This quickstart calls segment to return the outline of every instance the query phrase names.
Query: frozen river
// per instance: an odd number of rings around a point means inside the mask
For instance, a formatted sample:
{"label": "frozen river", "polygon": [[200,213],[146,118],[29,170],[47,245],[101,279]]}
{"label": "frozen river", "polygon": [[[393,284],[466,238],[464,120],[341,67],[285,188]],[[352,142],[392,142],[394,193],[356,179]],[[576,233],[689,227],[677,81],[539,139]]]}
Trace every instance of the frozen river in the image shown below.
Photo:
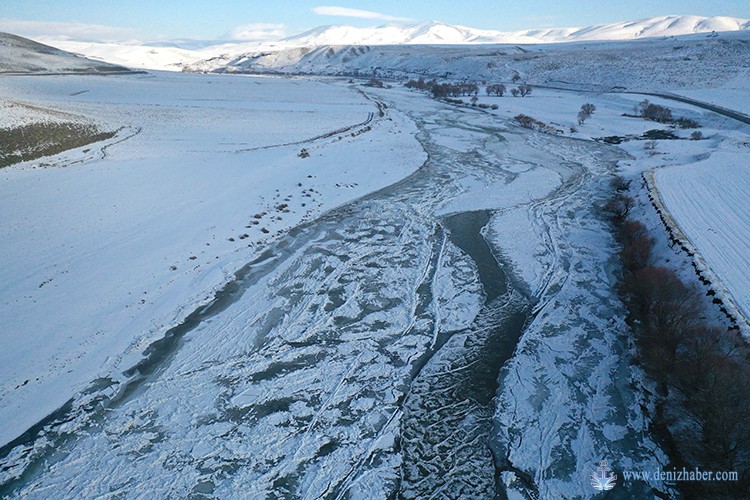
{"label": "frozen river", "polygon": [[100,378],[83,394],[2,451],[0,493],[33,498],[131,496],[210,498],[505,498],[506,487],[529,494],[585,494],[590,470],[601,457],[623,461],[659,451],[642,432],[637,391],[629,390],[628,350],[608,276],[612,247],[605,224],[593,215],[618,155],[604,146],[518,130],[490,114],[443,105],[415,94],[381,91],[381,99],[410,116],[429,159],[415,174],[296,227],[257,253],[216,296],[148,348],[141,363],[127,372],[127,384]]}

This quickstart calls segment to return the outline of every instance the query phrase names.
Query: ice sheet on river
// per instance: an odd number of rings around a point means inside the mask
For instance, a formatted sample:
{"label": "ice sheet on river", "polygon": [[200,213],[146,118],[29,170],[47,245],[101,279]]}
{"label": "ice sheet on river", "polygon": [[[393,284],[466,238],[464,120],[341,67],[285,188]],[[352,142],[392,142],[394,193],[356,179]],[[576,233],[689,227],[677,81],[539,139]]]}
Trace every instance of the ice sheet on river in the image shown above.
{"label": "ice sheet on river", "polygon": [[[135,495],[145,490],[156,496],[383,498],[396,493],[408,498],[423,494],[492,496],[497,465],[504,471],[499,478],[522,477],[529,481],[522,487],[556,497],[590,493],[587,468],[604,458],[637,468],[659,452],[645,436],[637,387],[630,387],[629,354],[620,323],[606,321],[619,311],[607,278],[611,246],[604,225],[590,214],[611,162],[602,147],[507,128],[498,118],[393,90],[380,96],[415,120],[429,160],[419,172],[396,185],[352,203],[298,228],[261,254],[217,313],[200,321],[178,341],[173,352],[122,400],[102,409],[83,407],[68,420],[51,426],[44,436],[5,457],[3,482],[27,498],[46,498],[64,490],[68,496]],[[498,218],[484,231],[509,275],[508,290],[491,296],[480,280],[481,267],[453,241],[444,226],[444,215],[478,208],[495,210]],[[501,334],[508,320],[525,312],[533,301],[536,314],[517,348]],[[498,369],[496,356],[503,349],[514,355],[503,369],[499,398],[493,399]],[[524,224],[525,245],[504,245],[513,224]],[[516,271],[530,262],[533,274]],[[482,196],[499,188],[504,196]]]}

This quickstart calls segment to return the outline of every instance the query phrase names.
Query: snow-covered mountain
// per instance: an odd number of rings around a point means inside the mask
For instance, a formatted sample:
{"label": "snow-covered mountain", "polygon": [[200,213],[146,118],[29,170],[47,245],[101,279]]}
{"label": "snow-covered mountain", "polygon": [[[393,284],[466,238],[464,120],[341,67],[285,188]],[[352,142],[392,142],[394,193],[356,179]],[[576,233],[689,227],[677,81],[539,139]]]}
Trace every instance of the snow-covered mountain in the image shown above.
{"label": "snow-covered mountain", "polygon": [[644,91],[648,90],[715,87],[736,79],[744,78],[750,58],[750,29],[732,32],[695,34],[678,37],[653,37],[623,41],[581,41],[576,43],[522,44],[403,45],[347,45],[291,48],[273,51],[255,51],[235,56],[218,57],[190,65],[187,71],[258,74],[301,74],[394,79],[409,79],[413,78],[509,82],[519,79],[532,85],[569,86],[601,91],[615,88]]}
{"label": "snow-covered mountain", "polygon": [[412,25],[388,24],[378,27],[359,28],[346,25],[322,26],[285,39],[284,42],[291,45],[309,46],[332,45],[390,45],[413,44],[453,44],[476,43],[500,43],[509,41],[512,34],[495,31],[481,30],[432,21]]}
{"label": "snow-covered mountain", "polygon": [[459,44],[506,43],[544,43],[593,40],[623,40],[650,37],[673,36],[711,32],[732,31],[741,30],[750,28],[750,20],[727,17],[673,16],[662,16],[654,18],[578,28],[533,29],[511,32],[483,30],[431,21],[412,25],[391,24],[369,28],[358,28],[350,26],[327,26],[319,27],[283,40],[284,44],[302,46],[341,45]]}
{"label": "snow-covered mountain", "polygon": [[431,21],[409,25],[391,23],[377,27],[323,26],[273,42],[226,42],[174,41],[170,43],[161,42],[99,43],[55,39],[44,37],[37,40],[66,50],[111,63],[137,68],[179,71],[190,65],[210,59],[221,58],[227,61],[242,54],[282,51],[286,49],[336,45],[365,45],[369,46],[402,45],[529,44],[606,40],[626,40],[750,29],[750,20],[727,17],[686,16],[664,16],[640,20],[577,28],[534,29],[511,32],[483,30]]}

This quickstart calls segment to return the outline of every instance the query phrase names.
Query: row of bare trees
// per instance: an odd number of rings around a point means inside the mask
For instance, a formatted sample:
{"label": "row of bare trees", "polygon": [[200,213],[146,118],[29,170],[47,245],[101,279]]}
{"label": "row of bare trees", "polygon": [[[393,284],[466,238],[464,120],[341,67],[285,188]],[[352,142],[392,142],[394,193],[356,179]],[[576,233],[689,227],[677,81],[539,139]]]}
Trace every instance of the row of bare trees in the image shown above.
{"label": "row of bare trees", "polygon": [[[423,77],[416,80],[410,80],[405,83],[405,87],[421,90],[429,91],[437,98],[453,97],[478,95],[479,87],[476,83],[440,83],[435,80],[425,81]],[[488,84],[485,89],[488,96],[495,96],[502,97],[508,90],[504,84]],[[508,91],[515,97],[519,96],[524,97],[531,94],[532,90],[532,86],[527,84],[520,84],[516,88],[512,88]]]}
{"label": "row of bare trees", "polygon": [[479,91],[479,86],[474,83],[440,83],[435,80],[425,81],[422,77],[418,80],[410,80],[405,83],[405,87],[420,90],[430,91],[434,97],[439,98],[467,96],[476,96]]}
{"label": "row of bare trees", "polygon": [[627,194],[627,183],[620,178],[613,183],[616,193],[604,208],[613,222],[621,249],[622,276],[617,288],[628,309],[628,323],[631,327],[643,367],[658,384],[657,409],[654,421],[674,465],[680,468],[738,472],[740,480],[721,482],[690,482],[676,484],[688,498],[750,498],[750,370],[747,346],[736,335],[707,321],[703,296],[696,287],[685,284],[672,269],[654,264],[654,242],[644,224],[628,217],[634,201]]}
{"label": "row of bare trees", "polygon": [[432,87],[431,91],[434,97],[438,98],[445,97],[477,96],[479,89],[478,85],[471,83],[460,83],[456,84],[450,83],[444,83],[442,84],[436,84]]}
{"label": "row of bare trees", "polygon": [[[506,86],[503,84],[490,84],[486,86],[486,91],[487,95],[492,96],[492,95],[500,97],[504,95],[507,90]],[[515,88],[510,89],[511,94],[515,97],[519,96],[524,97],[531,94],[532,90],[532,85],[522,84]]]}

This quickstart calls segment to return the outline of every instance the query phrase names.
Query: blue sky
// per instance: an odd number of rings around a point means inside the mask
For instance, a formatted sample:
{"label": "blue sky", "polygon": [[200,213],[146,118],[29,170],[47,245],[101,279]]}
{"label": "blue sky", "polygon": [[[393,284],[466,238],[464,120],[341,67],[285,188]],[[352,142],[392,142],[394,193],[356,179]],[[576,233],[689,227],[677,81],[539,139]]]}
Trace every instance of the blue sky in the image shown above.
{"label": "blue sky", "polygon": [[276,38],[325,24],[349,24],[357,26],[376,26],[390,21],[411,22],[434,20],[478,28],[508,31],[530,28],[584,26],[672,14],[717,15],[750,18],[750,0],[485,0],[467,1],[445,0],[416,1],[394,0],[339,2],[335,0],[216,0],[210,1],[174,0],[0,0],[0,29],[27,35],[62,34],[78,37],[122,39],[135,37],[143,39],[174,38],[210,39],[231,38]]}

